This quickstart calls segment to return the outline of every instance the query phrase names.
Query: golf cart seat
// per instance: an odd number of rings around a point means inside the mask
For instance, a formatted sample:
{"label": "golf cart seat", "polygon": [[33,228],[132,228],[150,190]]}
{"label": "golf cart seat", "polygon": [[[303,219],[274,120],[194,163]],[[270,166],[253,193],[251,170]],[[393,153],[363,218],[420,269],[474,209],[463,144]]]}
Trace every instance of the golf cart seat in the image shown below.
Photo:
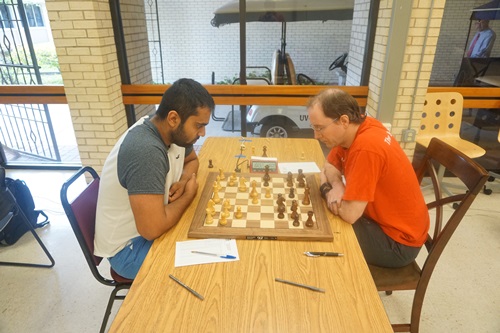
{"label": "golf cart seat", "polygon": [[298,85],[297,77],[294,64],[289,54],[286,52],[283,60],[282,58],[280,49],[273,52],[273,56],[271,70],[271,81],[273,85],[281,85],[285,84],[292,85]]}

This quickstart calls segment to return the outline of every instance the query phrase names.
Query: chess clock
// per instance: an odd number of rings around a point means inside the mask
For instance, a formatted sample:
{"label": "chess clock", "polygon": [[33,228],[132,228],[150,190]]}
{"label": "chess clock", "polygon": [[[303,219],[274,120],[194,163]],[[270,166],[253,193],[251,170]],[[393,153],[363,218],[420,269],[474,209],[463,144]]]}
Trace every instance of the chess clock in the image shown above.
{"label": "chess clock", "polygon": [[278,173],[278,162],[277,158],[271,157],[262,157],[252,156],[250,160],[250,172],[260,173],[264,173],[266,165],[269,167],[269,172],[272,173]]}

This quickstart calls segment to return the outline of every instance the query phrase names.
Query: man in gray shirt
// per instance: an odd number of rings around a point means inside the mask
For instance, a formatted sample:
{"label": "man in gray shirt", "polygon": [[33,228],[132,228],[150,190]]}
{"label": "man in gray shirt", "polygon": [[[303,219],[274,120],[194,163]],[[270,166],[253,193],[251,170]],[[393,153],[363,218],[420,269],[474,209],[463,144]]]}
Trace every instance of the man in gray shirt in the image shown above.
{"label": "man in gray shirt", "polygon": [[200,137],[205,135],[205,128],[215,107],[213,99],[202,85],[190,79],[179,79],[164,94],[155,116],[142,118],[123,135],[111,151],[103,167],[97,206],[95,240],[95,254],[109,259],[112,268],[122,277],[134,279],[154,240],[174,226],[178,221],[195,196],[198,188],[196,176],[199,164],[193,145]]}

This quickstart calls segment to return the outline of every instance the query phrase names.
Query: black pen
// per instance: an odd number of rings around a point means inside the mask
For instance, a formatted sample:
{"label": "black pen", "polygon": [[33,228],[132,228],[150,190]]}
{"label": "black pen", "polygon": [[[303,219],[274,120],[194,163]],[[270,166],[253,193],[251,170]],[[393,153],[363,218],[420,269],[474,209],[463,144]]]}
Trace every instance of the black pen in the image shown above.
{"label": "black pen", "polygon": [[204,300],[204,297],[194,290],[179,280],[175,277],[173,275],[169,274],[169,277],[179,284],[180,285],[186,289],[194,295],[201,300]]}
{"label": "black pen", "polygon": [[321,256],[330,257],[340,257],[345,255],[343,253],[333,252],[304,252],[305,255],[311,257],[317,257]]}

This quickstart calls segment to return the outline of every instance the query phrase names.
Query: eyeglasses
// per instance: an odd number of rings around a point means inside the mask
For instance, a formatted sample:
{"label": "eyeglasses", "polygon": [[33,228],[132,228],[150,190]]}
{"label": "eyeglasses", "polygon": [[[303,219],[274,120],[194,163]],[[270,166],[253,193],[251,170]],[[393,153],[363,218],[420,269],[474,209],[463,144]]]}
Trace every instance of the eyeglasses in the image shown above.
{"label": "eyeglasses", "polygon": [[310,126],[313,130],[314,131],[319,133],[321,132],[329,126],[339,119],[339,117],[337,117],[328,124],[324,126],[320,126],[311,124]]}

